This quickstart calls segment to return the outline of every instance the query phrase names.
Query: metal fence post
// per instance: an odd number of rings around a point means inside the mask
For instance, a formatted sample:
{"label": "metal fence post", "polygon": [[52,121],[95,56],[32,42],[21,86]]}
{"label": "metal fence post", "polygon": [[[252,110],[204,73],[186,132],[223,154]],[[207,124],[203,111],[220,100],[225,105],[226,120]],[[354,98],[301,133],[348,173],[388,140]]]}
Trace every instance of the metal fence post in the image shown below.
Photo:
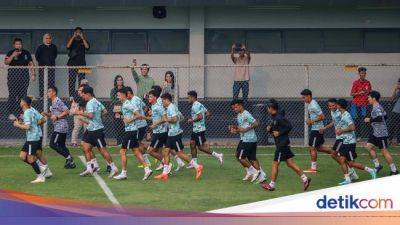
{"label": "metal fence post", "polygon": [[179,87],[180,89],[179,80],[179,68],[177,67],[175,67],[175,88],[174,101],[177,107],[179,106],[179,90],[180,92]]}
{"label": "metal fence post", "polygon": [[[307,107],[308,109],[308,104],[306,103],[304,103],[304,147],[306,147],[308,146],[309,132],[309,128],[306,122],[306,121],[308,118],[308,112]],[[306,87],[309,88],[309,66],[307,65],[306,64],[305,69],[307,82]]]}
{"label": "metal fence post", "polygon": [[[47,113],[48,111],[48,102],[47,98],[48,84],[48,68],[47,66],[43,68],[43,83],[44,81],[43,88],[43,93],[41,93],[43,97],[43,111]],[[48,122],[45,122],[43,126],[43,138],[42,142],[43,146],[47,146],[48,132]]]}

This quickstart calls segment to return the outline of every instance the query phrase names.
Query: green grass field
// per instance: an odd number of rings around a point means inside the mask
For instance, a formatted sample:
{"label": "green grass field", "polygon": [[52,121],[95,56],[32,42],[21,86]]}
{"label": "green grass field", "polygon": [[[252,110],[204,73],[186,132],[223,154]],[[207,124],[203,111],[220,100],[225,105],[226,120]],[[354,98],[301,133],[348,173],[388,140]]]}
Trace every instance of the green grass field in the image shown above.
{"label": "green grass field", "polygon": [[[203,154],[199,154],[199,162],[204,164],[204,172],[201,181],[194,181],[194,171],[186,169],[175,174],[166,182],[159,181],[152,179],[142,182],[143,169],[137,167],[136,159],[131,155],[128,159],[128,172],[129,180],[119,181],[108,179],[105,170],[104,162],[98,153],[98,159],[102,167],[101,175],[119,202],[123,205],[147,208],[156,208],[174,210],[205,211],[294,194],[302,192],[302,183],[295,173],[287,168],[285,164],[281,164],[276,191],[272,192],[265,191],[257,185],[242,181],[245,172],[234,157],[235,149],[217,149],[225,154],[225,162],[222,168],[214,158]],[[29,183],[35,176],[31,168],[18,159],[18,148],[0,148],[0,156],[1,173],[0,180],[0,189],[7,189],[50,197],[57,197],[92,202],[109,203],[108,199],[93,177],[79,177],[78,174],[85,168],[78,157],[82,152],[78,149],[71,149],[78,167],[73,170],[63,169],[64,159],[50,149],[46,149],[45,153],[54,176],[44,184],[33,185]],[[328,156],[320,154],[318,162],[319,172],[310,176],[313,180],[309,190],[313,190],[335,186],[342,180],[342,175],[337,164]],[[258,148],[258,157],[264,170],[269,175],[274,148]],[[292,148],[297,155],[295,159],[302,169],[309,168],[309,157],[305,148]],[[359,156],[357,160],[369,166],[374,166],[366,154],[366,150],[362,148],[357,149]],[[380,155],[381,163],[385,166],[378,176],[386,176],[389,172],[389,168]],[[111,148],[114,160],[119,167],[120,163],[117,148]],[[400,148],[391,148],[396,162],[400,161]],[[369,174],[362,171],[357,171],[361,181],[369,179]]]}

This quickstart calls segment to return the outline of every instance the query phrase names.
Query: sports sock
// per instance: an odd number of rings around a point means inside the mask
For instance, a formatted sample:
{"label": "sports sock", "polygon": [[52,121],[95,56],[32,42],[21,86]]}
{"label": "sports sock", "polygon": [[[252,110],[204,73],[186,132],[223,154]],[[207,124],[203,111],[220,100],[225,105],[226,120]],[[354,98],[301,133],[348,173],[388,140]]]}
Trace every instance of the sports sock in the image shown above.
{"label": "sports sock", "polygon": [[220,154],[216,152],[212,151],[212,156],[216,157],[217,158]]}
{"label": "sports sock", "polygon": [[182,159],[181,159],[177,156],[176,155],[175,159],[178,165],[182,167],[182,166],[186,165],[185,164]]}
{"label": "sports sock", "polygon": [[39,174],[37,175],[41,174],[40,168],[39,167],[36,161],[32,163],[31,164],[31,165],[36,174]]}
{"label": "sports sock", "polygon": [[378,158],[376,158],[372,160],[375,166],[375,167],[379,167],[380,166],[380,162],[379,162]]}
{"label": "sports sock", "polygon": [[311,162],[311,168],[316,170],[317,168],[317,162],[315,161],[316,162]]}
{"label": "sports sock", "polygon": [[148,157],[148,154],[143,154],[143,158],[146,164],[149,165],[151,164]]}
{"label": "sports sock", "polygon": [[366,168],[364,170],[370,173],[371,173],[375,170],[368,167],[364,167]]}
{"label": "sports sock", "polygon": [[396,172],[397,170],[396,165],[393,163],[389,165],[391,170],[391,172]]}
{"label": "sports sock", "polygon": [[163,169],[163,174],[168,174],[169,166],[169,165],[164,164]]}
{"label": "sports sock", "polygon": [[194,157],[190,162],[191,166],[192,164],[194,168],[197,169],[199,166],[196,160],[195,159]]}
{"label": "sports sock", "polygon": [[346,181],[351,182],[351,180],[349,174],[344,174],[344,177]]}
{"label": "sports sock", "polygon": [[306,182],[308,179],[308,177],[304,174],[303,174],[300,176],[303,182]]}
{"label": "sports sock", "polygon": [[269,185],[271,188],[275,188],[275,184],[277,184],[275,182],[271,180],[269,184]]}

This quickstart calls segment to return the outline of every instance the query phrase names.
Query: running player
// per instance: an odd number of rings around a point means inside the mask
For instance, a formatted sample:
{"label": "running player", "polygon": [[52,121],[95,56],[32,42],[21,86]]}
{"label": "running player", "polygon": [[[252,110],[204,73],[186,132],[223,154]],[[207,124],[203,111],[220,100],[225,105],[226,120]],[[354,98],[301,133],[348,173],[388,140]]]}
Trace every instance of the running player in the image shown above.
{"label": "running player", "polygon": [[129,87],[121,88],[117,93],[117,98],[123,103],[122,107],[122,111],[123,119],[125,126],[125,133],[123,138],[122,147],[120,151],[122,169],[119,175],[113,178],[117,180],[122,180],[127,179],[127,157],[126,155],[127,149],[131,149],[139,162],[144,165],[144,170],[145,174],[142,180],[147,180],[152,173],[152,171],[149,167],[144,161],[142,153],[139,151],[138,134],[137,135],[138,130],[135,121],[144,117],[139,113],[139,109],[130,101],[127,98],[127,91]]}
{"label": "running player", "polygon": [[37,117],[32,109],[32,100],[28,97],[24,97],[20,102],[20,106],[23,112],[23,122],[16,120],[13,122],[14,127],[21,129],[26,131],[26,141],[21,150],[19,156],[21,160],[28,164],[32,166],[33,169],[37,175],[37,178],[30,183],[42,183],[46,181],[45,174],[46,171],[41,172],[41,171],[37,162],[37,158],[36,154],[39,147],[40,135],[40,130]]}
{"label": "running player", "polygon": [[192,164],[196,170],[196,180],[200,179],[202,174],[203,166],[190,159],[189,156],[184,153],[184,147],[182,141],[182,135],[183,131],[180,126],[181,114],[178,109],[177,106],[172,103],[172,97],[170,93],[166,93],[161,96],[163,105],[167,110],[164,116],[163,121],[168,123],[168,135],[166,147],[163,151],[163,160],[164,165],[163,172],[159,175],[155,177],[156,179],[167,180],[169,171],[169,155],[171,149],[177,151],[177,155],[183,160],[187,162]]}
{"label": "running player", "polygon": [[309,134],[309,142],[311,161],[311,165],[310,169],[309,169],[304,172],[313,173],[317,173],[317,151],[324,152],[328,154],[332,154],[332,150],[329,148],[325,148],[321,147],[325,142],[323,134],[319,130],[324,127],[323,121],[325,118],[320,106],[317,101],[312,98],[312,92],[308,89],[304,89],[301,94],[305,103],[308,104],[307,109],[309,117],[306,121],[306,125],[311,126],[311,130]]}
{"label": "running player", "polygon": [[[348,104],[345,99],[339,99],[337,103],[338,104],[338,108],[341,113],[341,119],[338,127],[335,131],[337,135],[341,136],[343,140],[343,147],[339,148],[338,154],[342,163],[347,163],[350,167],[366,171],[371,175],[372,179],[376,179],[376,170],[371,168],[367,167],[360,163],[355,161],[357,157],[356,148],[356,144],[355,125],[351,116],[349,112],[346,111]],[[339,184],[343,185],[351,183],[351,180],[347,174],[344,181]]]}
{"label": "running player", "polygon": [[66,118],[69,114],[68,108],[61,99],[57,96],[58,90],[56,87],[53,86],[48,88],[48,92],[47,94],[49,99],[51,100],[50,113],[43,112],[43,116],[44,115],[52,121],[54,127],[50,142],[50,147],[66,159],[64,167],[66,169],[72,169],[76,167],[75,163],[71,155],[69,150],[66,146],[66,141],[68,129],[68,123]]}
{"label": "running player", "polygon": [[261,183],[264,179],[259,180],[260,176],[264,177],[264,173],[261,169],[258,161],[256,156],[257,144],[257,137],[254,129],[258,127],[259,123],[254,118],[248,111],[244,109],[243,105],[243,101],[238,99],[232,101],[231,106],[233,110],[237,115],[237,125],[231,125],[228,127],[231,133],[236,134],[240,134],[240,141],[237,148],[236,157],[241,164],[246,170],[246,175],[243,179],[244,181],[250,179],[252,183],[258,179]]}
{"label": "running player", "polygon": [[285,114],[283,110],[279,110],[279,106],[277,101],[275,99],[271,99],[268,105],[268,112],[272,119],[272,123],[267,127],[267,131],[274,137],[276,148],[272,165],[271,178],[270,183],[262,183],[261,186],[266,190],[271,191],[275,190],[276,183],[280,162],[286,162],[287,166],[293,170],[301,178],[304,187],[304,191],[307,190],[311,182],[311,178],[308,178],[302,171],[295,162],[293,158],[294,156],[290,148],[290,143],[289,134],[292,129],[291,123],[285,118]]}
{"label": "running player", "polygon": [[[104,134],[104,126],[102,120],[102,115],[107,113],[107,111],[102,103],[99,102],[94,96],[93,88],[89,86],[85,86],[82,91],[82,96],[85,101],[87,101],[86,107],[86,111],[77,111],[75,115],[80,115],[88,119],[89,123],[87,127],[87,133],[84,137],[83,142],[83,149],[85,153],[87,159],[90,158],[90,153],[95,145],[96,146],[109,166],[111,166],[111,171],[109,175],[109,179],[113,177],[119,172],[112,159],[112,158],[107,149]],[[93,163],[87,161],[87,170],[81,175],[87,175],[93,173]]]}
{"label": "running player", "polygon": [[[197,91],[188,91],[188,101],[191,106],[191,118],[187,119],[188,124],[193,124],[193,130],[191,135],[191,139],[190,143],[191,153],[193,161],[197,162],[197,149],[207,154],[215,157],[219,161],[222,166],[223,162],[223,154],[211,150],[209,145],[206,141],[205,133],[206,131],[206,117],[209,113],[202,103],[197,100]],[[193,168],[193,165],[189,164],[188,168]]]}
{"label": "running player", "polygon": [[372,105],[371,117],[363,119],[372,126],[373,130],[369,137],[366,147],[375,166],[375,170],[376,169],[378,173],[383,167],[379,162],[377,156],[376,151],[374,147],[378,147],[381,151],[382,154],[386,160],[391,170],[390,175],[397,175],[398,173],[396,166],[393,161],[392,155],[390,153],[387,148],[388,146],[388,136],[389,136],[387,124],[386,125],[387,116],[386,112],[382,106],[379,102],[381,96],[379,92],[375,91],[371,91],[368,96],[368,101],[370,105]]}

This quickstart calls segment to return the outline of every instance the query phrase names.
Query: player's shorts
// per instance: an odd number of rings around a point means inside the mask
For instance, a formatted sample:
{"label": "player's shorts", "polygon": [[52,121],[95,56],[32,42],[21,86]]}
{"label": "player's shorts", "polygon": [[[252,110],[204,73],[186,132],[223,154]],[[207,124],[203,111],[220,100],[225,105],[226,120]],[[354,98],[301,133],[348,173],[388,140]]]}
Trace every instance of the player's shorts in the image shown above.
{"label": "player's shorts", "polygon": [[137,138],[137,131],[125,131],[122,142],[122,149],[129,149],[138,148],[139,146],[139,144]]}
{"label": "player's shorts", "polygon": [[280,162],[282,161],[286,161],[286,160],[294,157],[295,156],[292,151],[291,152],[290,146],[277,146],[275,152],[274,157],[274,161]]}
{"label": "player's shorts", "polygon": [[178,152],[183,150],[184,148],[184,146],[182,140],[182,134],[178,134],[180,135],[172,136],[168,136],[166,146],[167,148],[175,150]]}
{"label": "player's shorts", "polygon": [[155,149],[160,148],[166,145],[166,144],[168,137],[168,133],[166,132],[164,133],[153,133],[151,142],[150,147]]}
{"label": "player's shorts", "polygon": [[313,130],[310,132],[309,141],[309,146],[312,147],[316,147],[314,148],[321,146],[325,142],[323,134],[322,135],[319,131],[315,130]]}
{"label": "player's shorts", "polygon": [[192,132],[191,136],[191,140],[196,142],[196,146],[201,146],[206,142],[205,131],[203,131],[201,132],[195,133],[197,132]]}
{"label": "player's shorts", "polygon": [[87,139],[88,132],[85,128],[82,134],[82,140],[83,142],[86,138]]}
{"label": "player's shorts", "polygon": [[44,137],[40,137],[40,139],[38,145],[38,150],[43,150],[42,146],[43,138]]}
{"label": "player's shorts", "polygon": [[343,139],[336,139],[336,140],[332,148],[333,151],[339,152],[342,147],[343,149]]}
{"label": "player's shorts", "polygon": [[354,161],[357,157],[356,149],[356,145],[355,143],[353,144],[343,144],[343,146],[339,151],[339,155],[344,157],[348,160],[346,161]]}
{"label": "player's shorts", "polygon": [[138,128],[137,139],[139,142],[143,141],[146,135],[147,127],[140,127],[142,128]]}
{"label": "player's shorts", "polygon": [[375,137],[374,135],[370,135],[368,139],[367,143],[369,143],[373,145],[378,147],[380,149],[387,149],[387,148],[389,145],[388,137]]}
{"label": "player's shorts", "polygon": [[23,151],[28,153],[28,155],[36,155],[37,151],[39,148],[39,141],[26,141],[23,146],[22,148],[22,152]]}
{"label": "player's shorts", "polygon": [[98,130],[92,131],[87,131],[87,132],[86,136],[85,134],[82,140],[83,142],[91,144],[92,146],[96,146],[97,148],[101,148],[106,147],[106,144],[104,132],[103,128]]}
{"label": "player's shorts", "polygon": [[256,154],[257,146],[257,142],[246,142],[240,141],[237,148],[236,155],[237,159],[243,159],[247,158],[249,160],[255,160],[257,159]]}
{"label": "player's shorts", "polygon": [[51,137],[50,144],[51,145],[59,143],[64,144],[65,144],[67,136],[67,134],[65,133],[53,132]]}

